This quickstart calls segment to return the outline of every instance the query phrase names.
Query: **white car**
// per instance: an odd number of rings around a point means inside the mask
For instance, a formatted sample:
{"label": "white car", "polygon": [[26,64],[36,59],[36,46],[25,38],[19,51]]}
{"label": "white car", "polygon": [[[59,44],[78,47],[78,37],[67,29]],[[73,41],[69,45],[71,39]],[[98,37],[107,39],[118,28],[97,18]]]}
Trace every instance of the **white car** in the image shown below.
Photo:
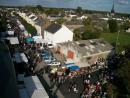
{"label": "white car", "polygon": [[51,44],[48,44],[47,47],[51,49],[52,48],[53,48],[55,47]]}
{"label": "white car", "polygon": [[54,66],[58,66],[62,63],[58,61],[54,61],[54,62],[49,63],[46,65]]}
{"label": "white car", "polygon": [[57,60],[55,59],[57,58],[44,58],[44,62],[49,63]]}

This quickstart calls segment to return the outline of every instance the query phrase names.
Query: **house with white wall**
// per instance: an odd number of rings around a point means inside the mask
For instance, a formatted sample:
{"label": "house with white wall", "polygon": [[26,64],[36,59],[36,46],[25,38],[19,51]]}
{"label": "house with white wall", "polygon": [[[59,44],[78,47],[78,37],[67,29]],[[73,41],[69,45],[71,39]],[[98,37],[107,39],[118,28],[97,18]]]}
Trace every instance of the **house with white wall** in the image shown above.
{"label": "house with white wall", "polygon": [[65,25],[61,25],[53,23],[54,24],[52,24],[45,29],[44,34],[44,39],[47,44],[51,44],[55,46],[56,46],[57,43],[61,43],[71,41],[73,41],[73,32],[66,27]]}

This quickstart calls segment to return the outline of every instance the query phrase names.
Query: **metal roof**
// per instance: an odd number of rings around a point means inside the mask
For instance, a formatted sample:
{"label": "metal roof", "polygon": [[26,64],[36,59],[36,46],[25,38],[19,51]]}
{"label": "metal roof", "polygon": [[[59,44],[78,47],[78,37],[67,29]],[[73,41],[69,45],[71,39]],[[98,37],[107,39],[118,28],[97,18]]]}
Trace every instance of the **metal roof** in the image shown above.
{"label": "metal roof", "polygon": [[79,41],[71,42],[60,43],[59,45],[73,48],[77,51],[78,51],[78,53],[82,54],[84,56],[88,56],[99,53],[109,51],[113,49],[112,45],[107,42],[103,39],[92,39],[90,40],[83,40]]}
{"label": "metal roof", "polygon": [[28,93],[31,98],[49,98],[49,97],[46,91],[42,85],[40,81],[37,76],[28,76],[30,77],[25,77],[24,80],[25,86],[27,89]]}

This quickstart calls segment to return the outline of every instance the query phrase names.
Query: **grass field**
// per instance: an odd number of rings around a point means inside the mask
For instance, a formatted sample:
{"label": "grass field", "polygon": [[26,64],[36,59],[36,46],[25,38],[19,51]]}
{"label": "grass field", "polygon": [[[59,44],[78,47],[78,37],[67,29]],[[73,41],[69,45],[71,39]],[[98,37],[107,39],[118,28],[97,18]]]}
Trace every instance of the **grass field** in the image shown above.
{"label": "grass field", "polygon": [[[129,44],[130,46],[130,34],[128,33],[119,33],[118,45],[118,49],[119,51],[123,50],[123,48],[124,46]],[[101,38],[103,38],[107,41],[111,43],[116,43],[117,35],[117,33],[102,33],[101,36]]]}

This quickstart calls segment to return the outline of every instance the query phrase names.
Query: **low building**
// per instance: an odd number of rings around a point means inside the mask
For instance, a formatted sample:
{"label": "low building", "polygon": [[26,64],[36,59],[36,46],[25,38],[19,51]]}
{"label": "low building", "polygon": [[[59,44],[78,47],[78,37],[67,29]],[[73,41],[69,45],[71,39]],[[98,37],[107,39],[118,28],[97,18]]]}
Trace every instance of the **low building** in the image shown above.
{"label": "low building", "polygon": [[49,98],[49,97],[45,89],[42,85],[40,81],[37,76],[28,76],[30,77],[25,77],[24,79],[24,83],[27,91],[30,98]]}
{"label": "low building", "polygon": [[69,21],[64,24],[72,31],[76,30],[74,29],[82,28],[84,26],[82,21],[80,20],[77,20],[73,21]]}
{"label": "low building", "polygon": [[0,71],[0,78],[1,76],[0,83],[0,98],[19,98],[18,90],[17,85],[15,71],[14,65],[11,58],[10,52],[6,44],[5,43],[0,41],[0,52],[1,50],[0,55],[0,59],[1,57],[0,62],[1,66]]}
{"label": "low building", "polygon": [[49,98],[49,97],[45,89],[42,85],[40,81],[37,76],[30,76],[26,77],[22,74],[17,76],[19,77],[18,78],[19,84],[21,81],[22,85],[21,84],[18,85],[19,89],[19,92],[20,98]]}
{"label": "low building", "polygon": [[65,55],[66,59],[70,59],[74,61],[73,62],[77,63],[80,67],[86,67],[92,65],[96,63],[98,59],[105,59],[103,60],[107,59],[107,58],[112,52],[113,47],[107,42],[102,39],[93,39],[91,40],[84,40],[72,42],[68,42],[57,44],[56,52],[57,50],[57,52]]}
{"label": "low building", "polygon": [[37,18],[35,21],[34,27],[35,27],[38,33],[38,35],[42,36],[44,39],[44,32],[45,28],[46,28],[50,25],[50,21],[46,19],[41,18]]}
{"label": "low building", "polygon": [[52,24],[46,28],[44,32],[44,39],[47,44],[53,44],[54,46],[58,43],[68,42],[69,41],[73,41],[73,32],[70,30],[64,25],[54,24]]}
{"label": "low building", "polygon": [[130,33],[130,29],[129,27],[126,31],[126,32]]}

